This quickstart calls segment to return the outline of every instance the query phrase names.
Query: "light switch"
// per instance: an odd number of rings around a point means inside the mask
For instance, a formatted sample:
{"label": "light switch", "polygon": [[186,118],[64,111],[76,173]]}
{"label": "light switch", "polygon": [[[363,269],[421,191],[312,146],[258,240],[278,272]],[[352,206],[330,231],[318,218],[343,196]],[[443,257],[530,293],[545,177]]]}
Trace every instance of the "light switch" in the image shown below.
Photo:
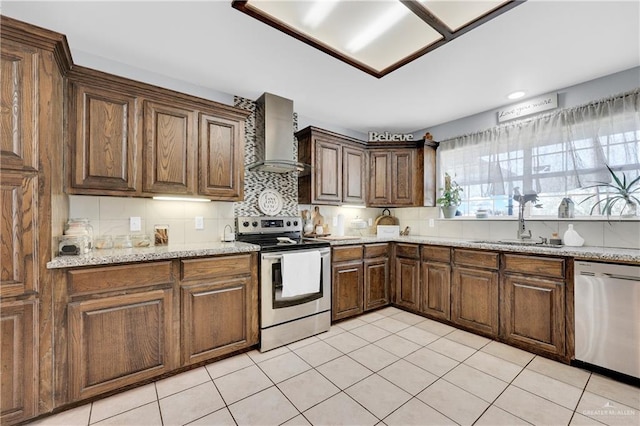
{"label": "light switch", "polygon": [[368,224],[369,226],[373,226],[373,219],[371,218],[368,219]]}
{"label": "light switch", "polygon": [[130,217],[130,231],[132,232],[136,232],[141,231],[141,217]]}
{"label": "light switch", "polygon": [[204,218],[201,216],[196,216],[195,219],[195,229],[198,230],[203,230],[204,228]]}

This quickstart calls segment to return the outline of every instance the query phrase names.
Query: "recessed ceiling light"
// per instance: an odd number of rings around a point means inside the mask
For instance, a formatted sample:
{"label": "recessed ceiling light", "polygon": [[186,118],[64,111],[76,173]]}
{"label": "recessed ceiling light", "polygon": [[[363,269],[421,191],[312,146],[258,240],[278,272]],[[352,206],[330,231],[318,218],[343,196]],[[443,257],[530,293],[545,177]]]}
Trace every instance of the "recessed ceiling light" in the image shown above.
{"label": "recessed ceiling light", "polygon": [[512,93],[507,96],[508,99],[513,100],[518,99],[526,95],[524,91],[517,91]]}

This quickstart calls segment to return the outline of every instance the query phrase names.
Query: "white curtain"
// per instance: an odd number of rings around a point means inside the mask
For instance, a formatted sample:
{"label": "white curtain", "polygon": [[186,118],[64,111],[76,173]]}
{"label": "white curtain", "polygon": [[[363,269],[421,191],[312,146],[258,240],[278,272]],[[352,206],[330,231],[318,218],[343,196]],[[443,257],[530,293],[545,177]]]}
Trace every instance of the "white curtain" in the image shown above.
{"label": "white curtain", "polygon": [[510,123],[479,132],[442,141],[438,149],[439,167],[442,175],[448,171],[465,190],[465,199],[480,199],[512,194],[515,186],[523,192],[534,190],[539,194],[568,195],[578,188],[590,185],[597,181],[608,181],[610,177],[605,167],[605,163],[632,178],[640,174],[640,88],[630,92],[581,106],[557,111],[530,119]]}

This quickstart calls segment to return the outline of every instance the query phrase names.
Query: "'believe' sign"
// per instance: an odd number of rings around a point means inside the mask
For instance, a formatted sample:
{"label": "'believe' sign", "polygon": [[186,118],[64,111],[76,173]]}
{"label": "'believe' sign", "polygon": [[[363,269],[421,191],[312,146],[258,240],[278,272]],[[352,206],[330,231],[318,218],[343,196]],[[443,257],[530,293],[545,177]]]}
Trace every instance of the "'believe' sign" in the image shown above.
{"label": "'believe' sign", "polygon": [[379,142],[402,141],[409,141],[413,140],[413,135],[411,134],[394,133],[386,132],[379,133],[370,131],[368,134],[368,140],[374,142]]}

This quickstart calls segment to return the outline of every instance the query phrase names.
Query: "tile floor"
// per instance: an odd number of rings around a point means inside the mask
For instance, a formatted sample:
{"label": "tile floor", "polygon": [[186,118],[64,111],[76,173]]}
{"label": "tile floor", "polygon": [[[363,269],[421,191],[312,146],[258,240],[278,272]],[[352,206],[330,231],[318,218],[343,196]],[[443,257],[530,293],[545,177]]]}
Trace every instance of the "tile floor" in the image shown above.
{"label": "tile floor", "polygon": [[34,422],[43,425],[310,425],[527,425],[640,425],[640,389],[579,369],[559,363],[393,308],[387,308],[334,325],[329,332],[265,353],[253,351],[230,358]]}

